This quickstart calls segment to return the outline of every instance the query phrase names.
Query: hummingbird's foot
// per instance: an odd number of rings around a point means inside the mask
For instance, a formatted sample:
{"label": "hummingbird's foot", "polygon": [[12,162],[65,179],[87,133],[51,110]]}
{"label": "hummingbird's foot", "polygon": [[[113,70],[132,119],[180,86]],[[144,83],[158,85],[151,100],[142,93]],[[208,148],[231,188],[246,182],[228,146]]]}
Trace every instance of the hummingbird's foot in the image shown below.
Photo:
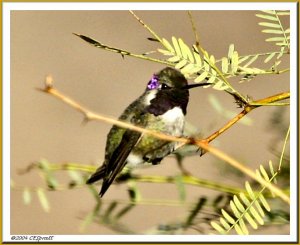
{"label": "hummingbird's foot", "polygon": [[152,163],[152,165],[156,165],[160,164],[160,163],[163,158],[159,158],[151,159],[145,156],[144,155],[143,160],[148,163]]}
{"label": "hummingbird's foot", "polygon": [[[202,148],[199,148],[198,151],[200,151],[200,157],[202,157],[207,151]],[[205,140],[202,140],[200,141],[206,145],[208,145],[209,142],[208,141],[204,139]]]}

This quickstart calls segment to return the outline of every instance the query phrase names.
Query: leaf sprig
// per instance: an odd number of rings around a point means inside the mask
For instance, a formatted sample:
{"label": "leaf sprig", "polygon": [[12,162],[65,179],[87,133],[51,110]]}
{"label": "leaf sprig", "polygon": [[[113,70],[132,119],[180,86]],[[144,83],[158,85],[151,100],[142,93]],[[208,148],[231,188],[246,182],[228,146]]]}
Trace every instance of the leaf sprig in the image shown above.
{"label": "leaf sprig", "polygon": [[[264,225],[264,220],[265,214],[264,209],[270,213],[271,209],[263,194],[266,188],[264,185],[262,188],[257,194],[254,193],[250,184],[247,180],[245,183],[246,193],[242,192],[238,196],[234,195],[232,200],[230,202],[230,206],[233,216],[223,209],[221,210],[222,216],[219,221],[220,223],[213,221],[211,223],[212,227],[221,234],[228,234],[233,228],[240,235],[248,235],[249,233],[248,229],[246,225],[245,221],[247,221],[253,229],[257,229],[258,225]],[[264,167],[261,164],[259,170],[256,171],[256,173],[259,178],[263,178],[269,182],[273,182],[278,172],[274,173],[272,165],[270,161],[270,168],[271,176],[268,175]]]}

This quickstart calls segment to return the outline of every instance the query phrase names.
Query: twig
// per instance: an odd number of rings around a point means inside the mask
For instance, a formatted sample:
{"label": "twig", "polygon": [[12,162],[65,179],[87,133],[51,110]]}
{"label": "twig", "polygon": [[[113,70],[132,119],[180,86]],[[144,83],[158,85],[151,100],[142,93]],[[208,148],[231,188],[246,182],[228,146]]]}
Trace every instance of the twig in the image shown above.
{"label": "twig", "polygon": [[224,75],[215,64],[212,63],[208,54],[202,47],[200,44],[200,40],[196,27],[193,17],[190,11],[188,11],[189,16],[192,26],[193,31],[195,36],[196,42],[196,46],[199,52],[200,50],[202,54],[206,59],[209,64],[218,74],[221,78],[224,83],[230,88],[235,95],[239,97],[239,98],[243,103],[247,103],[247,100],[237,91],[233,88],[233,87],[228,81]]}
{"label": "twig", "polygon": [[43,89],[38,89],[38,90],[54,96],[83,114],[87,121],[92,120],[96,120],[103,121],[107,123],[116,125],[120,127],[126,128],[143,133],[148,134],[152,136],[163,140],[170,141],[178,142],[184,144],[194,144],[206,151],[210,152],[214,155],[228,163],[232,166],[238,169],[245,174],[254,179],[261,184],[264,185],[281,198],[286,202],[290,204],[290,198],[281,190],[272,184],[266,181],[262,178],[258,178],[253,171],[223,152],[214,147],[209,145],[204,141],[191,138],[176,137],[168,135],[158,132],[139,127],[126,122],[117,120],[113,118],[95,113],[82,106],[53,87],[53,80],[49,75],[46,79],[45,88]]}
{"label": "twig", "polygon": [[147,25],[132,11],[131,10],[129,11],[133,16],[134,18],[138,20],[140,24],[142,24],[144,28],[145,28],[153,35],[155,39],[161,43],[161,44],[165,46],[161,38]]}
{"label": "twig", "polygon": [[[290,98],[290,94],[289,92],[286,92],[275,95],[266,98],[251,102],[244,107],[244,110],[237,115],[228,122],[220,129],[208,137],[204,140],[208,143],[215,139],[216,138],[236,123],[254,109],[261,106],[271,105],[269,106],[278,105],[276,102]],[[284,105],[283,104],[280,104],[280,105]],[[285,105],[287,105],[288,104],[284,104]]]}
{"label": "twig", "polygon": [[174,63],[169,62],[165,60],[156,59],[142,54],[135,54],[125,50],[113,47],[103,44],[96,40],[81,34],[73,33],[76,37],[77,36],[83,40],[94,46],[98,48],[101,48],[108,51],[121,54],[123,58],[123,56],[128,56],[145,60],[163,64],[174,67]]}
{"label": "twig", "polygon": [[286,136],[284,142],[283,148],[281,153],[278,169],[278,171],[281,171],[281,167],[285,151],[286,145],[287,144],[290,133],[290,126],[286,134]]}

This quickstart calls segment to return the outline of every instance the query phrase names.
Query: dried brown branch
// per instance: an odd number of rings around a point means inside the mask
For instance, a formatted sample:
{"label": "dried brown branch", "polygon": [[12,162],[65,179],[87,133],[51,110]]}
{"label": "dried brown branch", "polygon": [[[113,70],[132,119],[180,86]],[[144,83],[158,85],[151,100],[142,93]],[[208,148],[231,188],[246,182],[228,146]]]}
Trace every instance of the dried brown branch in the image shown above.
{"label": "dried brown branch", "polygon": [[91,111],[78,103],[58,90],[54,88],[53,83],[52,77],[48,76],[46,79],[45,88],[37,90],[44,92],[57,98],[78,111],[82,113],[87,121],[94,120],[103,121],[107,123],[116,125],[120,127],[126,128],[146,134],[168,141],[172,141],[176,142],[181,143],[180,145],[188,144],[192,144],[196,145],[202,149],[211,153],[217,157],[231,165],[258,182],[268,188],[277,195],[283,200],[289,204],[291,199],[281,190],[272,184],[266,181],[262,178],[258,178],[256,174],[252,170],[248,168],[243,164],[239,162],[223,152],[214,147],[209,145],[207,140],[201,140],[197,139],[180,137],[176,137],[168,135],[158,132],[139,127],[131,124],[127,122],[122,121],[103,115],[97,113],[97,114]]}
{"label": "dried brown branch", "polygon": [[236,123],[254,109],[261,106],[266,105],[276,105],[275,102],[283,100],[290,98],[290,94],[289,92],[286,92],[275,95],[266,98],[251,102],[248,103],[250,104],[245,105],[243,110],[228,122],[220,129],[205,139],[206,142],[209,143]]}

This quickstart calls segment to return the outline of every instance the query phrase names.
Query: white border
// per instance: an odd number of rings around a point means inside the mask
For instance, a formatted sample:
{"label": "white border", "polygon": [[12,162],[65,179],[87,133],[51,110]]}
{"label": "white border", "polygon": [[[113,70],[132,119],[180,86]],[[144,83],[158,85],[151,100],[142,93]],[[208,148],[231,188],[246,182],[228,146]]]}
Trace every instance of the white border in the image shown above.
{"label": "white border", "polygon": [[[297,18],[297,3],[196,3],[127,3],[123,2],[113,3],[10,3],[4,2],[3,7],[3,107],[3,183],[3,242],[12,242],[10,232],[10,130],[10,30],[10,11],[15,10],[129,10],[182,10],[186,9],[201,10],[247,10],[270,9],[270,4],[272,9],[287,10],[291,11],[291,52],[290,56],[291,62],[291,82],[290,87],[292,92],[291,97],[291,112],[296,112],[297,106],[296,96],[297,86],[297,54],[295,50],[297,50],[297,28],[296,24]],[[241,242],[249,241],[249,236],[237,236],[181,235],[116,235],[56,235],[52,241],[57,242],[128,242],[132,241],[137,242],[149,241],[154,242],[228,242],[228,241]],[[291,181],[290,185],[291,193],[291,216],[291,226],[290,235],[251,235],[251,241],[280,242],[291,242],[297,240],[297,200],[297,189],[296,185],[297,181],[297,159],[295,154],[291,154]],[[291,141],[290,148],[293,153],[297,153],[297,117],[296,113],[291,113]]]}
{"label": "white border", "polygon": [[262,2],[250,3],[245,2],[237,3],[233,2],[227,3],[217,3],[219,2],[211,3],[205,2],[201,3],[185,2],[155,2],[151,3],[133,2],[121,2],[111,3],[107,2],[101,3],[68,3],[64,2],[60,3],[43,3],[39,2],[35,3],[30,2],[28,3],[9,3],[3,2],[3,11],[18,10],[130,10],[197,10],[259,10],[257,9],[264,10],[262,9],[269,10],[271,3],[272,9],[280,10],[284,10],[291,9],[292,5],[296,11],[296,3],[273,2],[273,3]]}

